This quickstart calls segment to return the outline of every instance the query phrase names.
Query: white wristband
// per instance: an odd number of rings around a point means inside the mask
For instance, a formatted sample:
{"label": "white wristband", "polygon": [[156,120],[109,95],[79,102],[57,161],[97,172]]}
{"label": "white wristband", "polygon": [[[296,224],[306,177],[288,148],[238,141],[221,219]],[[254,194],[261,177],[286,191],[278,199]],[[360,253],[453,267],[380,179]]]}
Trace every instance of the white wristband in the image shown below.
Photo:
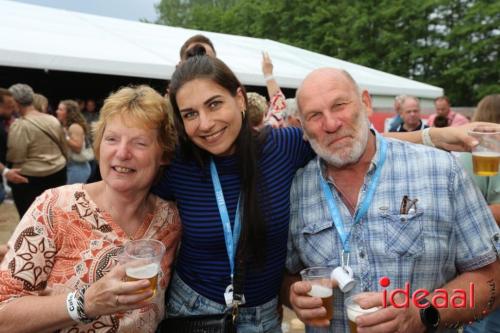
{"label": "white wristband", "polygon": [[5,177],[6,173],[7,173],[11,170],[9,168],[5,166],[2,172],[2,176]]}
{"label": "white wristband", "polygon": [[264,76],[264,80],[267,82],[273,80],[274,80],[274,76],[272,74],[270,75],[266,75]]}
{"label": "white wristband", "polygon": [[66,301],[67,310],[72,320],[74,320],[76,322],[80,322],[77,309],[77,304],[74,292],[70,292],[67,296]]}
{"label": "white wristband", "polygon": [[426,128],[421,132],[422,138],[422,143],[427,146],[433,147],[437,147],[435,145],[432,141],[430,135],[430,128]]}

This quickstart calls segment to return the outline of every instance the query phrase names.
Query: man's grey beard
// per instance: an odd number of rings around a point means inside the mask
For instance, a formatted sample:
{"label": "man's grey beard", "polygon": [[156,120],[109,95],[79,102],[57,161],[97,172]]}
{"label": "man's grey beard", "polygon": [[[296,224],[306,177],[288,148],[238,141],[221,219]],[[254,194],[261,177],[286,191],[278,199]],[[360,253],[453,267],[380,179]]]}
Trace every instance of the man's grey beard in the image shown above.
{"label": "man's grey beard", "polygon": [[311,146],[318,156],[334,167],[339,168],[358,162],[365,150],[367,145],[369,132],[369,122],[368,118],[364,112],[360,112],[356,122],[358,129],[359,129],[350,150],[347,154],[343,154],[333,153],[327,149],[322,147],[320,143],[315,139],[311,139],[306,135],[311,145]]}

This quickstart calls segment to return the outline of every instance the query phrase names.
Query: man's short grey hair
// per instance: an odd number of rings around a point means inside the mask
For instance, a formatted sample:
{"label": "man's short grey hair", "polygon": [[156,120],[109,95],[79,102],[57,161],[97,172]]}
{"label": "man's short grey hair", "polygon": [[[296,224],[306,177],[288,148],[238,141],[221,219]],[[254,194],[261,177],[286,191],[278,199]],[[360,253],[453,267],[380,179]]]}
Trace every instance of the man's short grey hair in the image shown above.
{"label": "man's short grey hair", "polygon": [[420,99],[418,97],[409,95],[402,95],[401,97],[400,104],[403,105],[405,101],[411,99],[417,102],[418,107],[420,108]]}
{"label": "man's short grey hair", "polygon": [[299,112],[296,100],[295,98],[290,98],[286,99],[286,107],[284,111],[284,116],[287,117],[298,117]]}
{"label": "man's short grey hair", "polygon": [[403,100],[408,96],[406,95],[399,95],[395,97],[395,101],[399,103],[400,104],[401,104]]}
{"label": "man's short grey hair", "polygon": [[14,100],[22,106],[28,106],[32,104],[33,102],[34,96],[34,92],[32,88],[28,85],[19,83],[12,85],[9,89],[9,90],[12,94]]}

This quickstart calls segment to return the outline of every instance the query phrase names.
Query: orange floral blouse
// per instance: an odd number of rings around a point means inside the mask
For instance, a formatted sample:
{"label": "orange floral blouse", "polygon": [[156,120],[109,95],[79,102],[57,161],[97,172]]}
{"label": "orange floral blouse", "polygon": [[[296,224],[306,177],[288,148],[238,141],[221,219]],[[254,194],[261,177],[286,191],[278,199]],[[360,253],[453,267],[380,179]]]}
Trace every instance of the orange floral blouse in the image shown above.
{"label": "orange floral blouse", "polygon": [[[92,284],[111,270],[117,263],[117,257],[123,244],[130,238],[112,219],[108,213],[99,209],[79,183],[48,190],[38,197],[21,220],[8,243],[9,251],[0,265],[0,305],[26,295],[53,295],[71,292],[80,286]],[[158,290],[154,299],[148,307],[113,315],[101,316],[91,323],[87,324],[77,323],[58,332],[155,332],[157,325],[163,319],[165,291],[171,277],[171,267],[180,238],[181,230],[179,215],[174,203],[155,197],[155,212],[147,216],[142,226],[132,238],[153,238],[161,241],[168,247],[161,266]]]}

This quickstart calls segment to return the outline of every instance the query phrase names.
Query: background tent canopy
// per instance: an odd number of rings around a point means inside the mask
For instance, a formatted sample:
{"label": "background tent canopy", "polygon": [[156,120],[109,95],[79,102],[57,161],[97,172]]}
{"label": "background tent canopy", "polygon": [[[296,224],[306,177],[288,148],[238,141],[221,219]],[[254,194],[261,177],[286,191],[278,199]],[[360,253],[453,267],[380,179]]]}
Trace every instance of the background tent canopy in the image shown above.
{"label": "background tent canopy", "polygon": [[130,76],[157,79],[169,79],[174,71],[179,59],[179,49],[185,40],[195,34],[202,33],[211,39],[217,51],[217,55],[233,70],[244,85],[266,86],[261,70],[261,51],[268,51],[273,61],[275,78],[283,88],[297,88],[301,81],[311,70],[322,67],[336,67],[346,69],[363,89],[367,89],[386,106],[391,105],[393,96],[401,94],[410,94],[426,99],[432,99],[444,93],[441,88],[422,83],[270,40],[199,31],[117,19],[3,0],[0,0],[0,28],[2,39],[0,46],[0,65],[6,66]]}

